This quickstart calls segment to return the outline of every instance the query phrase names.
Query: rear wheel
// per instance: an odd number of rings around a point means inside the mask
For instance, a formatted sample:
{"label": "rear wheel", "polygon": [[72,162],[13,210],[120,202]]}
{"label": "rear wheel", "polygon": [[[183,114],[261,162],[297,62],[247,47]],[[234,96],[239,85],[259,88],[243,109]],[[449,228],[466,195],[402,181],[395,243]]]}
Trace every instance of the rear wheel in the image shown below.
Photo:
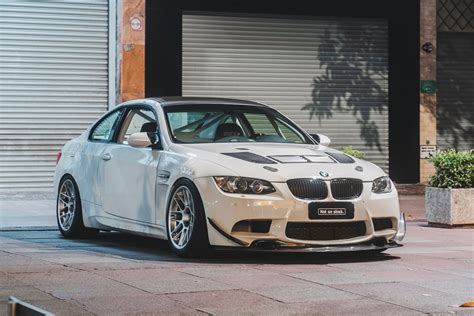
{"label": "rear wheel", "polygon": [[184,257],[196,257],[207,256],[210,250],[207,229],[205,213],[201,198],[197,189],[193,183],[187,179],[182,179],[177,181],[173,188],[168,204],[167,215],[167,227],[168,241],[173,251],[178,255]]}
{"label": "rear wheel", "polygon": [[83,223],[82,208],[79,191],[77,185],[72,177],[67,174],[60,182],[58,191],[57,202],[57,219],[58,227],[62,235],[67,238],[72,238],[92,236],[96,234],[98,230],[85,227]]}

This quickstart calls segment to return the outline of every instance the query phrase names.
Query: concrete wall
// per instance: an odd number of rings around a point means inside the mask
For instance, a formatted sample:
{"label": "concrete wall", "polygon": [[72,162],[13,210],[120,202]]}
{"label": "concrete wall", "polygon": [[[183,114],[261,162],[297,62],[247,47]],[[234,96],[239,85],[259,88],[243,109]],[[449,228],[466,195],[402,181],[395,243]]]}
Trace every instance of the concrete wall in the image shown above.
{"label": "concrete wall", "polygon": [[119,53],[118,68],[119,75],[118,86],[118,99],[120,103],[132,99],[143,98],[145,95],[145,0],[121,0],[118,12],[118,25],[120,26],[118,32],[118,49]]}
{"label": "concrete wall", "polygon": [[[436,15],[436,0],[420,0],[420,45],[422,46],[426,43],[431,43],[434,47],[433,52],[427,52],[420,48],[420,80],[436,80],[436,49],[437,45],[436,36],[437,32]],[[436,145],[436,93],[430,94],[420,92],[420,146],[425,145]],[[420,183],[426,183],[431,175],[434,173],[434,167],[430,161],[426,159],[420,159]]]}

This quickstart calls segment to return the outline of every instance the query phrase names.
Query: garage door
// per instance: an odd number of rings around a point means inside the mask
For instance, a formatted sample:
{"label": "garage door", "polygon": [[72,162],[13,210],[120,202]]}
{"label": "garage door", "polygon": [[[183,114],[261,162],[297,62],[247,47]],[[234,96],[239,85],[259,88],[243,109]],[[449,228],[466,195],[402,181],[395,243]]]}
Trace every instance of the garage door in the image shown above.
{"label": "garage door", "polygon": [[107,0],[84,1],[28,1],[0,2],[0,77],[0,191],[51,190],[57,152],[65,142],[79,134],[108,108],[109,98],[109,5]]}
{"label": "garage door", "polygon": [[387,24],[384,20],[366,19],[265,17],[185,14],[183,18],[183,53],[182,68],[183,73],[182,92],[184,96],[211,96],[249,99],[266,103],[276,108],[291,118],[307,131],[327,134],[332,140],[334,149],[349,145],[366,152],[368,159],[388,170],[388,47]]}
{"label": "garage door", "polygon": [[474,149],[474,38],[474,33],[438,32],[438,64],[437,68],[438,90],[437,96],[438,100],[437,115],[437,143],[440,149],[453,148],[460,150]]}

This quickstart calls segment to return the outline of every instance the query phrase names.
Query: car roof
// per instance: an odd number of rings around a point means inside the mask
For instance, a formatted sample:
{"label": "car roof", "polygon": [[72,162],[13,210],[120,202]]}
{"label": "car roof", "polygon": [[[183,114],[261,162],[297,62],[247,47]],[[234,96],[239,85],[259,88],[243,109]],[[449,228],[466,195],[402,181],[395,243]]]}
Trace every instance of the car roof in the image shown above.
{"label": "car roof", "polygon": [[236,99],[225,98],[203,97],[187,97],[169,96],[171,97],[147,98],[158,102],[164,107],[168,106],[183,105],[192,105],[203,104],[210,105],[214,104],[225,105],[235,105],[250,106],[267,107],[266,105],[258,102]]}

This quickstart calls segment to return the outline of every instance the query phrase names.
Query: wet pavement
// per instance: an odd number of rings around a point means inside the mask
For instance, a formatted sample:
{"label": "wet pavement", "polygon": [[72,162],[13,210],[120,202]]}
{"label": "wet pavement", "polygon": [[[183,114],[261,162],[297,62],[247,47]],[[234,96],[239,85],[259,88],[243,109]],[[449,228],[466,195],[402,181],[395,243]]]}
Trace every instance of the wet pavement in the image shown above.
{"label": "wet pavement", "polygon": [[410,222],[404,248],[390,249],[385,255],[341,255],[220,253],[210,259],[184,260],[172,255],[165,241],[116,233],[101,233],[98,237],[84,240],[66,240],[53,228],[8,229],[0,231],[0,315],[6,314],[7,298],[11,295],[60,315],[180,314],[205,315],[287,315],[296,314],[319,315],[341,314],[364,315],[474,314],[474,308],[459,308],[462,303],[474,300],[474,229],[444,229],[427,227],[424,222]]}

